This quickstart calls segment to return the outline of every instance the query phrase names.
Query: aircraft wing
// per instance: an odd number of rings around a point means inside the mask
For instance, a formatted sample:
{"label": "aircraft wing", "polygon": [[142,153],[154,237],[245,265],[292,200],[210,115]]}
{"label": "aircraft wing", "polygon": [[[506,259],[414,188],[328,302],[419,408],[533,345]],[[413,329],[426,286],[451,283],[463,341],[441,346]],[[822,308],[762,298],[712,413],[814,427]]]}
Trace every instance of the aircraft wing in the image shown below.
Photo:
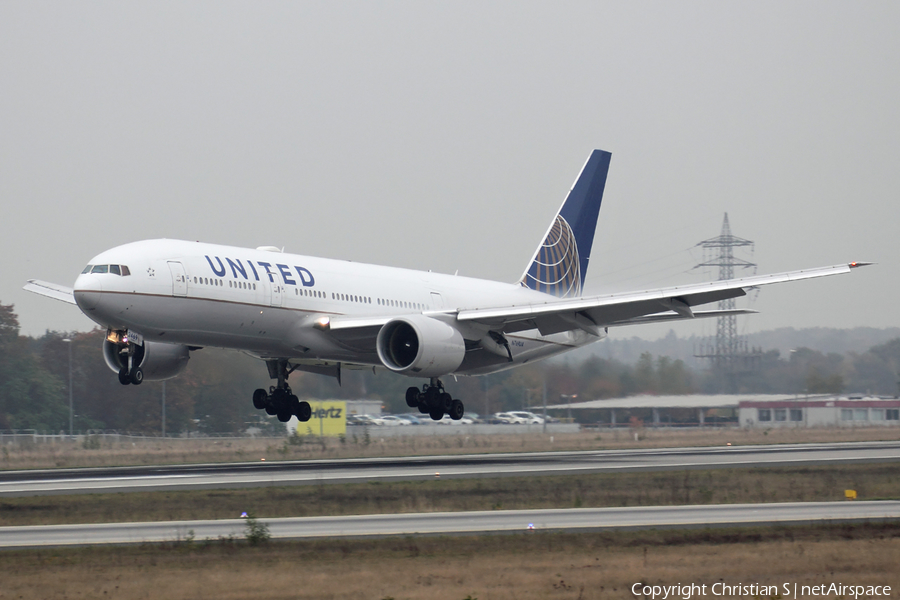
{"label": "aircraft wing", "polygon": [[704,316],[721,316],[718,311],[694,312],[692,307],[746,295],[747,288],[847,273],[853,268],[872,263],[850,263],[805,270],[688,285],[644,291],[566,300],[548,299],[546,303],[516,306],[460,310],[457,316],[457,320],[478,322],[507,333],[537,328],[543,336],[578,328],[597,335],[605,327],[669,320],[688,319]]}
{"label": "aircraft wing", "polygon": [[38,280],[31,280],[22,288],[27,291],[75,305],[76,303],[72,288]]}

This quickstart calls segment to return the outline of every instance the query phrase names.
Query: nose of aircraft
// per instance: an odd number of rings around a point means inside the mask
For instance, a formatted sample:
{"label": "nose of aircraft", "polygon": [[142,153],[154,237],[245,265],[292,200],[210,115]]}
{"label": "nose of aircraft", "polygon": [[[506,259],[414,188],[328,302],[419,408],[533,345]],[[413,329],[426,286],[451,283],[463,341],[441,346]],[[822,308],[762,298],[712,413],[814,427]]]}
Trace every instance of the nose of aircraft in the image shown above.
{"label": "nose of aircraft", "polygon": [[102,287],[98,277],[87,274],[82,274],[77,278],[73,289],[73,293],[77,304],[82,311],[88,315],[98,308]]}

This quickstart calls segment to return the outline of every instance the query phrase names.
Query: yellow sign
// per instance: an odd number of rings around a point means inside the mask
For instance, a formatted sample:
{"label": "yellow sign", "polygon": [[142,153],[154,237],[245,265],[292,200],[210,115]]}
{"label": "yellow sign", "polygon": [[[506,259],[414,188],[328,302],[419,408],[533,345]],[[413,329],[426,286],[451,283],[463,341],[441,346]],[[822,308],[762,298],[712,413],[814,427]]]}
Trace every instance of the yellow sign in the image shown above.
{"label": "yellow sign", "polygon": [[848,499],[856,499],[857,497],[857,491],[855,490],[851,490],[847,489],[846,491],[845,489],[845,498]]}
{"label": "yellow sign", "polygon": [[306,422],[299,422],[297,426],[297,435],[304,436],[308,435],[336,437],[346,434],[346,401],[309,401],[312,411],[311,418]]}

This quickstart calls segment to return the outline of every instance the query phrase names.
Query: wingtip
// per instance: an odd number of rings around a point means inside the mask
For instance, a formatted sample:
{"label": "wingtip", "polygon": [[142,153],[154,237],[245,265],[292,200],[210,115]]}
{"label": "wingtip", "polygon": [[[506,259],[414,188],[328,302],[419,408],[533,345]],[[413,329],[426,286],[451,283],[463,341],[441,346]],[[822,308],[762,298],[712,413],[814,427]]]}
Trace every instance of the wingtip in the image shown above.
{"label": "wingtip", "polygon": [[868,266],[875,264],[874,262],[868,262],[857,261],[847,264],[851,268],[855,268],[859,267]]}

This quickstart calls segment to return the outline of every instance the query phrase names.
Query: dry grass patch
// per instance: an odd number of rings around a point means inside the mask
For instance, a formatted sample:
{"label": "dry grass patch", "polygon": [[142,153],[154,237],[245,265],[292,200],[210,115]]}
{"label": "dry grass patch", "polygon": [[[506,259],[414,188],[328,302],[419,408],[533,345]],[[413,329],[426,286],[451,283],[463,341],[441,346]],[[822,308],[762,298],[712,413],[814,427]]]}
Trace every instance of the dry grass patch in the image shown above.
{"label": "dry grass patch", "polygon": [[779,585],[786,582],[810,585],[829,583],[888,585],[900,590],[900,525],[875,525],[583,534],[538,533],[530,535],[272,543],[258,548],[239,543],[187,543],[140,547],[33,550],[0,553],[0,598],[110,598],[126,600],[141,598],[293,599],[456,599],[503,600],[615,598],[634,598],[629,590],[635,582],[658,584],[712,583]]}

